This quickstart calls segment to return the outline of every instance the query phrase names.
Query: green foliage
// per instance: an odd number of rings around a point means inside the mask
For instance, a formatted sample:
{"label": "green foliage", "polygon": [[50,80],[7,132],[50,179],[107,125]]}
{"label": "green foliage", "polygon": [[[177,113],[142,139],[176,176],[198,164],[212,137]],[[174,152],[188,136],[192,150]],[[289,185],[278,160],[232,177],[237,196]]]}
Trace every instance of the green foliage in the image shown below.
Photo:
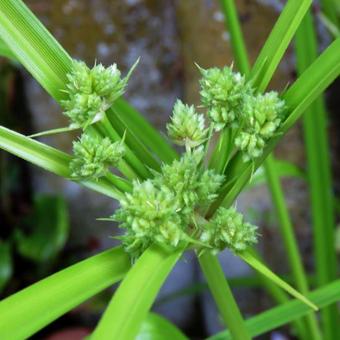
{"label": "green foliage", "polygon": [[91,136],[85,133],[84,133],[78,141],[73,142],[73,149],[74,157],[70,163],[71,176],[77,179],[93,179],[95,180],[106,175],[109,167],[116,167],[123,157],[125,150],[124,145],[120,142],[112,143],[108,137],[102,138],[98,136]]}
{"label": "green foliage", "polygon": [[[248,182],[254,170],[261,164],[283,135],[296,122],[305,108],[340,74],[340,40],[334,42],[312,66],[284,94],[286,104],[285,117],[281,116],[282,102],[276,94],[254,94],[263,92],[307,9],[311,0],[289,0],[253,69],[250,82],[230,68],[202,70],[201,92],[202,102],[215,129],[221,131],[224,143],[218,143],[218,153],[228,152],[215,169],[224,173],[225,178],[204,166],[209,162],[208,145],[197,147],[205,142],[209,128],[204,126],[203,119],[190,106],[180,105],[168,130],[174,141],[188,147],[182,157],[174,161],[177,156],[135,112],[114,96],[124,90],[120,77],[112,78],[112,70],[100,67],[93,73],[84,66],[80,67],[81,81],[65,89],[72,76],[72,60],[21,1],[2,0],[0,4],[0,34],[18,59],[57,100],[66,100],[66,109],[77,127],[86,128],[104,138],[109,137],[112,142],[121,140],[126,130],[129,143],[119,177],[108,172],[104,177],[81,180],[85,185],[117,199],[123,203],[117,215],[126,226],[125,246],[132,245],[138,232],[144,236],[134,250],[134,255],[150,245],[140,256],[120,286],[93,335],[93,339],[113,338],[134,339],[162,284],[187,245],[210,249],[215,246],[200,241],[201,231],[210,224],[222,234],[215,234],[219,246],[223,242],[247,262],[282,288],[313,308],[313,304],[278,277],[248,251],[243,248],[254,241],[255,228],[243,222],[242,216],[230,209],[236,197]],[[100,255],[94,260],[70,268],[16,294],[0,303],[0,335],[25,338],[97,292],[121,278],[129,266],[129,257],[121,249],[113,254]],[[70,178],[70,156],[1,127],[0,132],[0,144],[2,148],[64,177]],[[248,339],[249,335],[243,324],[242,318],[216,258],[207,250],[199,259],[219,308],[235,339]],[[81,164],[91,164],[83,151],[78,154]],[[142,168],[144,155],[151,169]],[[158,158],[167,163],[158,167]],[[105,110],[112,118],[106,119]],[[98,124],[88,127],[98,119]],[[116,94],[106,91],[117,90]],[[190,116],[192,125],[189,129]],[[120,109],[128,115],[121,114]]]}

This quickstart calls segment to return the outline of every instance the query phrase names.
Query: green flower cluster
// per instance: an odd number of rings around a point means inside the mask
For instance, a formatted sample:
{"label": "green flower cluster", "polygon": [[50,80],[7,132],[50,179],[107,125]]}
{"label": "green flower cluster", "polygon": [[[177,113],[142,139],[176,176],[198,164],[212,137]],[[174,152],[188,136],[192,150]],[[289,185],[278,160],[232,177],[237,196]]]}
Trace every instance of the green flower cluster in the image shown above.
{"label": "green flower cluster", "polygon": [[243,105],[243,117],[242,128],[239,134],[235,139],[235,145],[243,151],[243,159],[247,161],[261,156],[264,147],[267,141],[274,135],[276,130],[280,126],[282,118],[282,113],[285,106],[283,101],[279,99],[278,94],[274,91],[263,94],[259,94],[252,96],[246,96]]}
{"label": "green flower cluster", "polygon": [[157,173],[153,179],[149,179],[141,183],[135,180],[132,193],[126,193],[124,199],[120,201],[121,206],[112,217],[115,221],[121,222],[119,226],[127,229],[126,234],[121,237],[123,244],[132,257],[136,257],[153,243],[167,247],[174,248],[189,242],[193,242],[192,235],[192,227],[195,223],[195,213],[201,208],[212,202],[223,180],[223,176],[219,175],[213,171],[204,169],[202,165],[203,150],[200,148],[192,152],[188,152],[179,160],[175,160],[171,165],[163,165],[161,173]]}
{"label": "green flower cluster", "polygon": [[195,110],[194,106],[185,105],[178,99],[174,106],[173,113],[171,118],[171,122],[167,125],[167,129],[169,137],[178,145],[184,145],[188,148],[195,147],[205,142],[207,138],[208,131],[205,127],[205,120],[203,114],[197,114]]}
{"label": "green flower cluster", "polygon": [[205,69],[199,68],[203,78],[200,81],[201,90],[200,92],[202,105],[207,108],[207,113],[214,125],[216,131],[222,130],[224,127],[238,125],[239,118],[242,116],[242,107],[243,99],[246,94],[251,93],[251,87],[246,82],[244,77],[239,73],[233,73],[232,68],[226,67],[222,69],[216,68]]}
{"label": "green flower cluster", "polygon": [[205,70],[200,68],[202,74],[202,78],[200,82],[201,88],[201,99],[202,103],[207,109],[207,113],[213,124],[216,131],[226,128],[230,128],[235,130],[235,146],[242,150],[244,161],[252,160],[262,155],[263,149],[267,141],[273,137],[283,118],[284,103],[278,96],[277,92],[271,92],[263,94],[256,94],[250,83],[245,81],[245,78],[238,73],[234,73],[230,67],[225,67],[222,69],[214,68]]}
{"label": "green flower cluster", "polygon": [[211,247],[210,252],[217,253],[226,248],[230,249],[235,253],[241,252],[251,245],[257,242],[257,227],[249,223],[244,222],[243,215],[237,212],[235,208],[225,209],[227,208],[220,207],[212,219],[207,223],[203,225],[204,229],[200,236],[199,240],[203,243],[208,243]]}
{"label": "green flower cluster", "polygon": [[120,142],[112,143],[109,138],[101,138],[97,136],[91,136],[84,132],[78,141],[73,142],[73,149],[74,157],[70,163],[71,177],[75,179],[94,179],[96,180],[106,174],[110,166],[117,166],[124,154],[124,145]]}
{"label": "green flower cluster", "polygon": [[118,69],[116,63],[106,68],[101,64],[95,65],[91,70],[84,62],[74,61],[72,71],[67,75],[68,79],[67,91],[68,98],[62,101],[61,105],[64,109],[64,114],[71,119],[71,127],[86,129],[90,125],[97,121],[101,120],[105,112],[113,103],[117,98],[123,94],[130,75],[135,66],[133,66],[129,73],[125,78],[121,79],[121,73]]}

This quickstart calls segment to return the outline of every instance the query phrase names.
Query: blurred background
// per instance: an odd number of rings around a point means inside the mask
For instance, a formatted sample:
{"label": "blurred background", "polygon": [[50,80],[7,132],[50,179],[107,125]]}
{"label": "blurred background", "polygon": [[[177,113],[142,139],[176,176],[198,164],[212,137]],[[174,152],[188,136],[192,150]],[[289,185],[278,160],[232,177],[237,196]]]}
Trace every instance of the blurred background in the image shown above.
{"label": "blurred background", "polygon": [[[162,132],[177,97],[191,104],[197,104],[199,100],[198,84],[199,74],[194,62],[204,67],[231,65],[232,57],[228,33],[225,29],[224,18],[217,0],[86,0],[26,0],[25,2],[73,57],[84,60],[91,67],[96,61],[108,65],[116,62],[124,75],[139,56],[141,60],[131,79],[125,97]],[[111,215],[116,207],[113,201],[34,167],[0,150],[0,294],[2,298],[52,273],[99,251],[115,245],[111,237],[118,231],[113,224],[95,220]],[[223,328],[194,257],[189,253],[176,267],[163,288],[153,309],[176,323],[193,339],[200,339]],[[14,62],[0,58],[0,124],[25,134],[66,126],[68,122],[61,112],[60,108],[28,74]],[[283,180],[286,196],[307,269],[312,269],[311,254],[311,234],[308,197],[303,170],[305,159],[300,126],[289,132],[277,149],[277,157],[295,166],[294,176]],[[279,273],[287,274],[287,269],[282,261],[282,247],[268,193],[259,173],[259,181],[238,198],[237,207],[246,214],[248,219],[260,226],[261,240],[260,248],[271,267]],[[237,3],[243,30],[251,57],[255,59],[285,2],[277,0],[238,0]],[[94,326],[112,294],[110,289],[87,302],[58,320],[34,337],[34,339],[79,339]],[[271,306],[271,302],[258,286],[258,279],[246,265],[227,251],[220,255],[226,274],[230,279],[238,301],[245,316],[253,315]],[[340,117],[338,113],[340,84],[338,80],[327,93],[335,192],[339,195],[340,159],[335,157],[340,148]],[[280,66],[270,88],[280,91],[295,79],[295,57],[290,49]],[[70,133],[41,138],[44,142],[69,152],[75,135]],[[331,39],[323,25],[317,22],[321,46],[327,46]],[[287,339],[285,328],[264,338]],[[316,4],[313,9],[317,17],[319,9]]]}

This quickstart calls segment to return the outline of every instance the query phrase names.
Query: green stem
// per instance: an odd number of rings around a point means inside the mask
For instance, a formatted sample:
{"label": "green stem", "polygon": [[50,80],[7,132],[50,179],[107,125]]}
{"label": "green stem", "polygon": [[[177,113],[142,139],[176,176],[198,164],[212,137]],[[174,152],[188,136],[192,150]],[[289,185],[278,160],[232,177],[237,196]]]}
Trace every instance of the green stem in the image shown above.
{"label": "green stem", "polygon": [[[310,195],[313,231],[314,235],[314,249],[317,284],[322,286],[336,278],[337,266],[335,247],[335,228],[331,170],[327,129],[327,119],[324,99],[321,95],[315,102],[313,106],[303,115],[303,127],[306,153],[307,155],[307,171]],[[296,38],[297,69],[300,75],[317,57],[317,39],[312,15],[309,11],[303,21],[297,33]],[[338,321],[336,306],[331,306],[324,309],[321,314],[325,332],[325,339],[333,339],[339,337],[338,328],[339,319]]]}
{"label": "green stem", "polygon": [[[279,178],[275,170],[273,156],[269,155],[264,163],[266,179],[279,217],[280,227],[286,250],[289,255],[288,259],[293,272],[293,277],[298,289],[304,294],[308,292],[308,285],[297,243],[288,212]],[[220,2],[225,16],[226,24],[230,32],[232,48],[236,63],[240,71],[246,75],[250,73],[250,65],[243,35],[241,29],[234,1],[232,0],[221,0]],[[267,68],[267,82],[263,81],[258,78],[258,85],[262,87],[258,90],[263,91],[266,87],[271,77],[282,54],[286,47],[282,42],[281,48],[282,52],[278,53],[279,49],[276,49],[270,60],[267,59],[268,64],[263,67],[262,71]],[[281,16],[271,34],[271,38],[283,30],[279,27],[285,25],[285,13],[291,12],[290,7],[305,11],[305,7],[302,1],[300,4],[290,1],[284,12]],[[317,322],[315,317],[310,315],[305,319],[310,335],[310,339],[320,339]],[[287,45],[291,38],[292,33],[288,34],[284,33]],[[272,294],[274,293],[271,288],[271,284],[266,286]],[[297,22],[302,19],[295,15]],[[306,332],[301,333],[301,327],[298,326],[301,335]],[[305,5],[309,2],[305,0]],[[258,59],[261,60],[261,54]],[[298,5],[298,8],[293,6]],[[269,65],[272,65],[270,70]]]}
{"label": "green stem", "polygon": [[251,338],[247,330],[246,330],[243,318],[231,291],[231,290],[216,256],[209,254],[211,253],[206,252],[198,258],[200,265],[207,280],[208,285],[218,307],[222,317],[228,328],[229,328],[232,335],[235,340],[246,340]]}
{"label": "green stem", "polygon": [[[286,253],[288,257],[288,260],[296,286],[300,292],[304,295],[308,293],[308,284],[297,242],[282,189],[279,179],[275,171],[274,159],[273,155],[269,155],[264,163],[268,185],[271,193],[278,218],[281,233],[284,243]],[[315,315],[310,314],[306,317],[305,321],[308,327],[310,339],[321,339],[320,333]]]}
{"label": "green stem", "polygon": [[233,53],[237,67],[242,73],[247,74],[250,69],[249,64],[248,58],[248,54],[245,46],[244,41],[243,35],[241,29],[235,4],[233,0],[220,0],[220,4],[224,14],[226,27],[229,27],[230,33],[230,37]]}

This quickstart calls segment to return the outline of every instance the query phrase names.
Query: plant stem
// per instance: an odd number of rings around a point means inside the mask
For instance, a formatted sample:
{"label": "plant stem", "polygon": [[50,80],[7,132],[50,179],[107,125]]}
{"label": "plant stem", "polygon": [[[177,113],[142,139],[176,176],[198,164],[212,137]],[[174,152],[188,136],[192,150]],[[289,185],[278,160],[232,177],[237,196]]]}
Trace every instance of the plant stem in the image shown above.
{"label": "plant stem", "polygon": [[218,307],[222,317],[228,328],[229,328],[232,335],[235,340],[246,340],[251,338],[245,327],[244,321],[233,295],[216,256],[210,254],[207,252],[198,257],[200,265],[207,280],[208,285]]}
{"label": "plant stem", "polygon": [[[303,115],[303,127],[306,153],[307,155],[307,171],[311,205],[313,231],[314,237],[314,248],[316,275],[318,285],[323,285],[335,279],[337,270],[335,246],[335,227],[331,172],[331,166],[329,156],[329,149],[327,129],[327,122],[325,104],[322,94],[315,102],[313,106]],[[297,66],[299,75],[317,58],[317,40],[312,15],[309,11],[303,21],[297,33],[295,46],[297,57]],[[337,309],[334,305],[324,309],[321,314],[325,332],[325,339],[335,339],[339,337],[338,328],[339,321]]]}
{"label": "plant stem", "polygon": [[[294,280],[298,289],[305,295],[308,291],[308,286],[307,281],[298,247],[285,201],[283,192],[278,175],[275,170],[274,159],[271,153],[264,162],[266,180],[269,187],[276,210],[279,218],[281,234],[283,238],[290,266],[292,268]],[[250,65],[244,40],[237,14],[235,4],[233,0],[222,0],[220,1],[225,17],[226,25],[229,29],[231,38],[231,43],[237,66],[242,73],[248,75],[250,71]],[[276,57],[275,54],[279,49],[270,53],[273,53],[272,59],[266,61],[273,61],[271,70],[267,71],[267,82],[257,78],[258,85],[260,86],[259,91],[263,91],[266,87],[276,67],[275,63],[277,64],[280,59],[280,53],[282,54],[286,47],[283,43],[281,47],[282,52],[278,52]],[[309,315],[305,321],[310,334],[309,339],[320,339],[320,335],[318,329],[318,325],[315,316]],[[284,31],[278,27],[285,25],[284,12],[277,23],[271,34],[271,37]],[[300,5],[290,0],[289,6],[284,10],[288,13],[290,6],[294,9],[297,4],[301,12],[305,11],[306,6],[301,1]],[[287,42],[291,39],[289,34],[283,33]],[[301,20],[296,14],[297,22]],[[268,67],[263,66],[262,71]],[[258,65],[262,63],[258,60]],[[300,330],[300,335],[304,334]],[[303,2],[307,5],[308,1]]]}
{"label": "plant stem", "polygon": [[[307,294],[309,289],[306,274],[303,266],[301,257],[291,221],[281,185],[278,177],[275,171],[274,164],[275,161],[273,156],[269,155],[264,163],[267,181],[273,200],[278,218],[281,233],[284,243],[286,253],[288,257],[288,260],[296,286],[302,294]],[[321,336],[315,314],[309,314],[305,319],[309,333],[308,339],[321,339]],[[302,336],[305,338],[306,335]]]}

